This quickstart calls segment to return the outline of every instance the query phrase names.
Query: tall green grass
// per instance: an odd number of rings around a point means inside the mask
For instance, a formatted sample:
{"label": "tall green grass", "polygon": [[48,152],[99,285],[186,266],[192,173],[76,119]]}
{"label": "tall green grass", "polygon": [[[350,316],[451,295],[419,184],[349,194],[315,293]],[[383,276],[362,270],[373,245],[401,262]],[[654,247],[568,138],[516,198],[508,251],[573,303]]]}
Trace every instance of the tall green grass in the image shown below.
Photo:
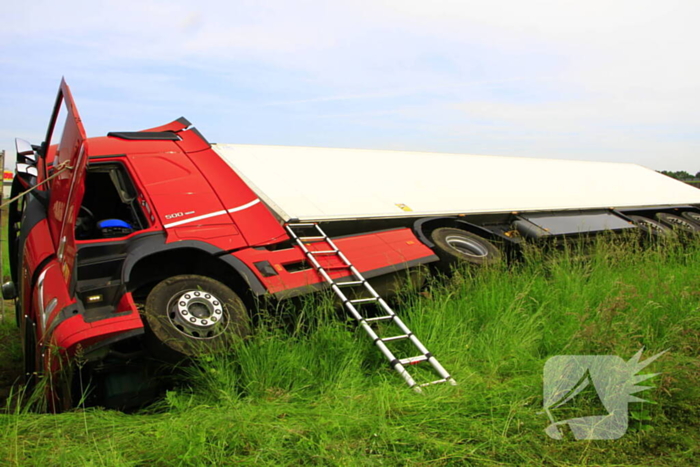
{"label": "tall green grass", "polygon": [[[90,408],[57,415],[34,414],[16,406],[10,414],[0,415],[0,463],[12,465],[203,465],[235,463],[281,465],[413,464],[522,465],[539,464],[700,465],[700,243],[639,246],[634,242],[607,241],[585,251],[574,245],[551,254],[529,249],[524,260],[516,265],[459,271],[450,281],[435,281],[426,291],[401,296],[396,310],[459,382],[458,386],[438,385],[415,395],[389,367],[367,337],[336,312],[327,300],[307,301],[297,310],[273,310],[261,320],[254,335],[238,348],[235,357],[207,357],[189,369],[182,383],[161,401],[135,415]],[[622,439],[607,441],[552,440],[543,432],[549,421],[542,413],[542,370],[549,356],[568,354],[609,354],[628,359],[643,346],[647,357],[669,348],[647,371],[662,373],[650,382],[657,387],[640,395],[656,404],[634,404],[631,427]]]}
{"label": "tall green grass", "polygon": [[2,271],[2,282],[9,280],[10,276],[9,253],[7,240],[8,236],[8,209],[6,208],[0,208],[0,265],[0,271]]}

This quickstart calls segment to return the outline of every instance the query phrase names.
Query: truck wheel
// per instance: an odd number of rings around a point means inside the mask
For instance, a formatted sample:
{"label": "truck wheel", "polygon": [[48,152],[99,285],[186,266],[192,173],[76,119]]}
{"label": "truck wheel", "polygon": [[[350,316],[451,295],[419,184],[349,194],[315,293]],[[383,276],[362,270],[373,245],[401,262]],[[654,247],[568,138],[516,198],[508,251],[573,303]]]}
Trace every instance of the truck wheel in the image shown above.
{"label": "truck wheel", "polygon": [[501,253],[496,246],[487,240],[481,237],[461,229],[451,228],[437,228],[431,232],[431,239],[436,245],[435,252],[441,260],[437,267],[447,272],[453,264],[464,263],[464,262],[475,265],[484,265],[497,263],[501,261],[502,257]]}
{"label": "truck wheel", "polygon": [[700,213],[698,213],[690,211],[686,211],[682,213],[683,217],[699,225],[700,225]]}
{"label": "truck wheel", "polygon": [[667,227],[659,222],[658,222],[646,217],[634,215],[630,215],[629,217],[640,230],[650,235],[654,236],[667,237],[672,235],[672,231]]}
{"label": "truck wheel", "polygon": [[150,329],[161,342],[178,353],[191,356],[228,351],[234,341],[249,334],[249,320],[245,305],[235,292],[223,284],[211,278],[197,275],[179,275],[164,280],[155,286],[146,299],[145,313]]}
{"label": "truck wheel", "polygon": [[657,213],[655,217],[657,220],[666,225],[684,232],[691,233],[700,233],[700,226],[697,225],[685,218],[673,215],[666,213]]}

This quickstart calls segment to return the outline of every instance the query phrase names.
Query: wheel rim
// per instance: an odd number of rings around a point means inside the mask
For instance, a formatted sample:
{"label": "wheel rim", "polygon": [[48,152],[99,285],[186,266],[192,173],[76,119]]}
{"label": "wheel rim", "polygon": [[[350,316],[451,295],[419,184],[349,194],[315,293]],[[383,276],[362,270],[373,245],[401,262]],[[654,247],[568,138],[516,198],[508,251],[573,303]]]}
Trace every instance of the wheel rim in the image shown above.
{"label": "wheel rim", "polygon": [[488,256],[489,252],[487,248],[479,242],[470,239],[462,236],[451,235],[444,238],[447,244],[454,249],[465,255],[476,258],[483,258]]}
{"label": "wheel rim", "polygon": [[637,221],[637,225],[644,230],[646,230],[649,232],[659,234],[663,234],[667,231],[665,227],[650,220],[642,219]]}
{"label": "wheel rim", "polygon": [[690,219],[696,222],[699,222],[700,224],[700,214],[698,214],[694,212],[685,212],[684,215],[685,216]]}
{"label": "wheel rim", "polygon": [[693,225],[688,221],[682,218],[674,217],[670,217],[665,220],[670,224],[671,224],[676,227],[680,228],[684,230],[694,231],[695,230]]}
{"label": "wheel rim", "polygon": [[174,296],[168,304],[168,317],[172,326],[182,334],[193,339],[212,339],[222,334],[228,326],[228,321],[224,313],[222,301],[210,292],[198,290],[190,290]]}

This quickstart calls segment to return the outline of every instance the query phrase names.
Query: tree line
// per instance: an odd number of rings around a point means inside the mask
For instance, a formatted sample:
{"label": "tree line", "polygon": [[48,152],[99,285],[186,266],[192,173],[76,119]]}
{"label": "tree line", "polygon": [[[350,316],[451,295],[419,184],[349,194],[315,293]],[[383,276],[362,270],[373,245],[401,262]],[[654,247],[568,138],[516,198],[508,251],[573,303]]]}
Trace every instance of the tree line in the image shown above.
{"label": "tree line", "polygon": [[700,171],[693,175],[685,171],[671,171],[662,170],[660,173],[681,181],[692,181],[700,179]]}

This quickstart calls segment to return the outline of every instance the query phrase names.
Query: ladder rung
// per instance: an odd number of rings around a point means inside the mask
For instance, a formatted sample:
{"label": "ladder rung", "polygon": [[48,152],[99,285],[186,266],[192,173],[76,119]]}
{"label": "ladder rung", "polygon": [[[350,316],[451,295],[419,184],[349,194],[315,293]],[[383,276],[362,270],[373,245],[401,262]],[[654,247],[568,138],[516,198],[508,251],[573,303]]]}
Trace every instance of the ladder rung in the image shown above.
{"label": "ladder rung", "polygon": [[392,319],[396,316],[394,315],[384,315],[386,316],[373,317],[369,318],[365,318],[364,321],[369,322],[379,321]]}
{"label": "ladder rung", "polygon": [[366,282],[362,281],[345,281],[343,282],[335,282],[335,286],[336,285],[340,287],[349,287],[362,285]]}
{"label": "ladder rung", "polygon": [[[288,233],[320,276],[331,285],[332,289],[374,342],[393,368],[401,375],[407,384],[417,392],[421,392],[421,387],[448,382],[455,385],[455,381],[402,321],[379,295],[372,285],[367,281],[338,248],[331,239],[317,223],[301,222],[287,223],[285,227]],[[403,365],[414,365],[428,361],[442,379],[418,385]],[[421,355],[401,359],[397,359],[392,350],[385,344],[394,341],[407,340],[412,344]],[[399,332],[406,333],[382,338],[377,335],[378,329],[368,323],[393,320],[394,325],[400,328]],[[366,318],[359,312],[364,308],[353,306],[366,303],[375,303],[384,309],[387,315]],[[341,289],[363,286],[371,298],[361,298],[349,299]],[[332,265],[321,265],[321,257],[327,258],[325,262],[335,263]],[[342,277],[331,277],[331,271],[341,271],[332,275]],[[318,244],[315,251],[308,245]],[[338,260],[331,259],[334,255]]]}
{"label": "ladder rung", "polygon": [[378,298],[365,298],[361,299],[356,299],[348,300],[349,303],[356,304],[369,303],[378,301]]}
{"label": "ladder rung", "polygon": [[439,384],[448,382],[451,379],[447,378],[442,378],[444,379],[441,379],[433,381],[426,383],[420,384],[419,387],[425,387],[431,385]]}
{"label": "ladder rung", "polygon": [[405,339],[410,337],[410,335],[408,334],[402,334],[404,335],[390,336],[392,337],[381,338],[380,340],[384,342],[388,342],[393,341]]}
{"label": "ladder rung", "polygon": [[422,355],[420,356],[412,357],[401,359],[397,361],[403,365],[414,365],[428,360],[428,356]]}
{"label": "ladder rung", "polygon": [[324,236],[310,236],[306,237],[298,237],[298,239],[302,242],[319,242],[324,241],[328,238]]}

